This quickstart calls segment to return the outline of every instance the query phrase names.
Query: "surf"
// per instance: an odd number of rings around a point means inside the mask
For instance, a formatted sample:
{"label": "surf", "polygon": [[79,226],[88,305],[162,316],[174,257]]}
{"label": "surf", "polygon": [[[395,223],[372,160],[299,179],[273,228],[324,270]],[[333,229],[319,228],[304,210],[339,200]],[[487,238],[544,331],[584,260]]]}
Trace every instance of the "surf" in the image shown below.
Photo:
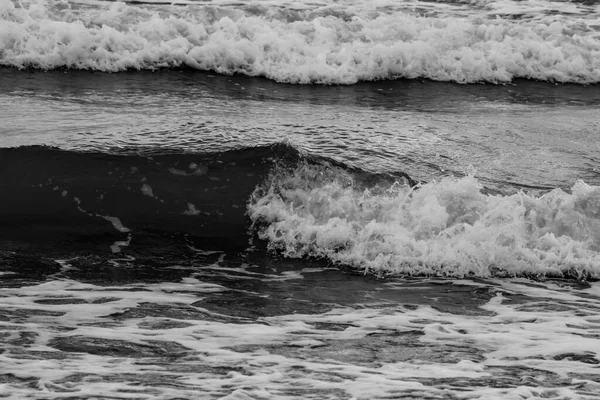
{"label": "surf", "polygon": [[417,275],[455,277],[555,276],[597,280],[600,275],[600,188],[578,181],[567,191],[557,188],[538,195],[520,190],[510,194],[487,189],[472,175],[419,182],[402,172],[374,173],[302,151],[286,143],[206,153],[151,150],[107,153],[69,151],[39,146],[1,149],[0,210],[4,251],[39,245],[47,251],[61,244],[64,254],[93,244],[99,254],[128,253],[134,247],[157,246],[158,239],[148,241],[147,237],[163,238],[178,235],[209,250],[245,251],[255,238],[266,246],[265,250],[291,258],[320,258],[334,265],[377,275]]}
{"label": "surf", "polygon": [[319,7],[307,10],[253,6],[239,7],[186,5],[169,6],[99,2],[84,6],[57,1],[14,3],[9,0],[1,0],[0,5],[0,66],[24,69],[75,69],[113,72],[183,67],[229,75],[236,74],[265,77],[280,83],[309,84],[353,84],[358,82],[404,78],[469,83],[481,82],[506,83],[521,78],[564,83],[590,84],[600,82],[600,41],[593,21],[585,18],[566,20],[542,14],[516,20],[502,17],[497,11],[487,15],[423,13],[415,9],[392,9],[385,12],[359,8]]}

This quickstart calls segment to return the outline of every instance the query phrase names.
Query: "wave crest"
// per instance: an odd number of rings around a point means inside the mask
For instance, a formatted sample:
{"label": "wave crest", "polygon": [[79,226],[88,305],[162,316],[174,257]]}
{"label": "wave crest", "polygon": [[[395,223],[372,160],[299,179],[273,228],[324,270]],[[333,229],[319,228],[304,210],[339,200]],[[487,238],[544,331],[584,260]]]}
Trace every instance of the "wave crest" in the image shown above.
{"label": "wave crest", "polygon": [[62,68],[85,69],[114,72],[132,69],[148,69],[186,67],[226,74],[238,73],[292,83],[351,84],[361,81],[400,78],[423,78],[464,83],[479,82],[508,82],[518,77],[559,82],[600,83],[600,34],[578,21],[515,21],[496,19],[419,16],[400,11],[382,14],[328,12],[316,15],[310,11],[283,12],[259,7],[241,9],[189,6],[182,11],[175,8],[163,9],[114,3],[107,8],[78,7],[59,2],[26,3],[28,7],[17,7],[9,0],[0,0],[0,66],[49,69]]}
{"label": "wave crest", "polygon": [[448,178],[414,187],[404,184],[377,185],[367,188],[354,181],[352,174],[334,167],[303,164],[292,172],[277,172],[255,192],[248,206],[248,211],[260,238],[268,240],[270,248],[281,252],[288,257],[318,257],[377,274],[393,274],[455,276],[553,276],[600,277],[600,188],[577,181],[570,194],[558,189],[538,197],[521,192],[510,196],[485,194],[476,178],[469,176],[460,179]]}

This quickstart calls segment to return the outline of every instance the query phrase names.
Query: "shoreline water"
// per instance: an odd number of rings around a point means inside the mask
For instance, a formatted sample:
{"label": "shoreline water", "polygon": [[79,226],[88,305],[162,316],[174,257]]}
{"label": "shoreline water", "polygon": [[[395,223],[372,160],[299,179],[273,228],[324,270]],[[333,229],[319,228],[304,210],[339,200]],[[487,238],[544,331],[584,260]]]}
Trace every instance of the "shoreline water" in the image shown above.
{"label": "shoreline water", "polygon": [[[538,282],[525,279],[459,280],[419,278],[377,280],[371,277],[345,273],[310,262],[216,253],[206,256],[200,252],[183,264],[156,266],[143,261],[121,260],[121,267],[83,258],[64,260],[44,277],[22,276],[27,269],[15,264],[21,276],[6,275],[6,259],[2,260],[0,315],[7,323],[2,327],[5,338],[0,377],[7,398],[52,398],[66,396],[90,399],[102,396],[124,399],[187,398],[256,398],[323,399],[408,397],[424,399],[449,398],[529,397],[593,399],[597,388],[597,354],[591,346],[599,332],[593,321],[600,311],[598,284],[556,280]],[[41,268],[24,260],[38,274]]]}

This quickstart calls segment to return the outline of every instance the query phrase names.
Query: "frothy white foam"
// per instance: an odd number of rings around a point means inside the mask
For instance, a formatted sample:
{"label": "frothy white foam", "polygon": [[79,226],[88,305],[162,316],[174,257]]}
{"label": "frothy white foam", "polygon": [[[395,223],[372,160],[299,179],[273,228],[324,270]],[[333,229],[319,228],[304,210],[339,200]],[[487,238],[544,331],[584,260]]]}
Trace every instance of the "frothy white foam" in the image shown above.
{"label": "frothy white foam", "polygon": [[567,275],[600,277],[600,189],[578,181],[569,193],[556,189],[539,197],[521,192],[509,196],[483,194],[478,180],[472,176],[457,179],[449,178],[423,185],[415,189],[402,185],[380,188],[365,189],[354,183],[352,175],[340,169],[305,164],[292,171],[277,170],[269,183],[256,190],[248,206],[248,213],[256,226],[260,237],[269,241],[269,246],[289,257],[324,257],[338,263],[377,273],[455,276]]}
{"label": "frothy white foam", "polygon": [[[502,399],[535,398],[562,399],[596,399],[598,390],[598,352],[600,288],[597,282],[586,289],[575,289],[548,282],[533,286],[526,280],[459,281],[422,280],[419,288],[425,300],[439,295],[441,289],[460,289],[446,299],[465,305],[472,301],[460,288],[464,285],[475,286],[491,294],[491,299],[469,309],[486,311],[482,314],[463,315],[412,302],[406,291],[415,288],[404,280],[382,282],[377,291],[389,292],[396,301],[371,303],[371,294],[346,307],[336,307],[325,313],[293,313],[261,317],[256,321],[232,318],[224,321],[209,309],[198,308],[198,299],[230,292],[230,288],[201,279],[202,272],[209,276],[213,268],[203,269],[178,282],[142,283],[100,286],[68,280],[53,280],[25,286],[3,288],[0,307],[6,317],[0,321],[5,351],[0,356],[0,372],[7,378],[2,387],[8,398],[107,397],[166,398],[197,398],[199,392],[215,398],[237,398],[244,393],[253,398],[437,398]],[[239,288],[240,276],[229,268],[224,275]],[[253,274],[244,278],[272,282],[276,276]],[[335,289],[330,300],[345,298]],[[289,285],[272,287],[283,292]],[[302,273],[296,279],[295,285],[302,283]],[[253,307],[242,302],[234,307]]]}
{"label": "frothy white foam", "polygon": [[272,7],[223,8],[191,6],[161,9],[116,3],[95,8],[75,7],[59,2],[27,2],[17,8],[10,0],[0,0],[0,65],[22,68],[31,67],[46,69],[61,68],[89,69],[114,72],[129,69],[150,69],[182,66],[228,74],[239,73],[255,76],[264,76],[281,82],[304,83],[351,84],[358,81],[397,78],[425,78],[466,83],[483,81],[504,82],[519,78],[585,83],[600,82],[600,37],[592,20],[557,18],[553,16],[542,16],[533,20],[493,19],[474,15],[458,16],[423,16],[403,10],[393,10],[387,13],[353,9],[327,9],[321,12],[284,10]]}

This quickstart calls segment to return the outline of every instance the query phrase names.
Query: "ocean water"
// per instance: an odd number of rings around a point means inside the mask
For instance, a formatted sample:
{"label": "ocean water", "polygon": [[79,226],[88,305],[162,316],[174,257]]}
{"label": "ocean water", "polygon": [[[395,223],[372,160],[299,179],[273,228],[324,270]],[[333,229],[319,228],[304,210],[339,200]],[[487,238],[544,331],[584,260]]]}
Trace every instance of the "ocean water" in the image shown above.
{"label": "ocean water", "polygon": [[0,0],[0,399],[599,399],[600,389],[600,3],[594,0],[308,1],[108,1]]}

